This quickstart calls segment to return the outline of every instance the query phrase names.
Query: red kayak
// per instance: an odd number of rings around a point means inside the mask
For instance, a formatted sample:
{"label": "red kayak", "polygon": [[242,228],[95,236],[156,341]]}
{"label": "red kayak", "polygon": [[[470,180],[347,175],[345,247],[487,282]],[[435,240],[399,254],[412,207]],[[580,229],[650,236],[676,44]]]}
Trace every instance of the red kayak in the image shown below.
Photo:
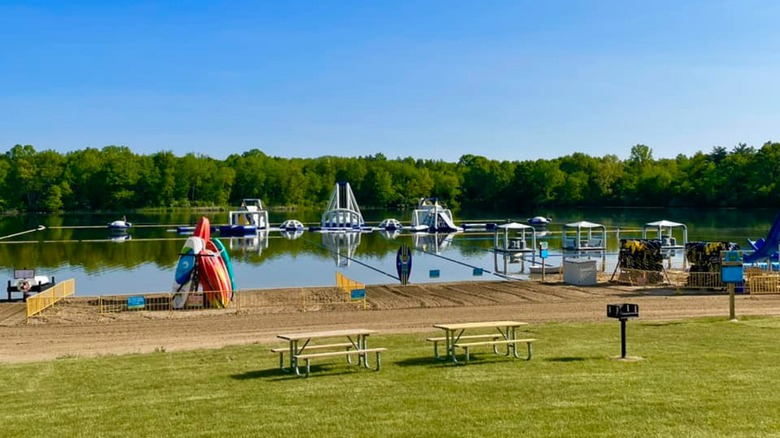
{"label": "red kayak", "polygon": [[211,235],[211,228],[209,219],[207,217],[203,216],[198,223],[194,231],[193,235],[202,238],[206,242],[210,241]]}
{"label": "red kayak", "polygon": [[230,301],[232,292],[230,279],[224,262],[218,252],[207,249],[203,249],[199,254],[201,256],[197,258],[201,285],[205,296],[212,308],[226,308]]}

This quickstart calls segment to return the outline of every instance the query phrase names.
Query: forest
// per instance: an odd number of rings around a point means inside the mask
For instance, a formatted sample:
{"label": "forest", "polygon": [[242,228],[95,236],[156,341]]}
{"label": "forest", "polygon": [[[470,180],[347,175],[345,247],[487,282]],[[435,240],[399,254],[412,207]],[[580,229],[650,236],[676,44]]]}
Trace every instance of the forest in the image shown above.
{"label": "forest", "polygon": [[780,143],[768,142],[757,148],[742,143],[730,149],[717,145],[709,153],[699,152],[690,157],[681,154],[672,159],[654,159],[652,148],[641,143],[631,147],[629,158],[623,161],[611,153],[598,158],[579,152],[558,158],[521,161],[499,161],[472,154],[463,155],[456,163],[407,157],[389,158],[380,153],[358,157],[282,158],[254,149],[219,160],[200,154],[175,155],[168,150],[141,156],[125,146],[109,146],[72,151],[64,154],[51,150],[37,151],[33,145],[16,145],[0,156],[0,211],[7,213],[79,211],[124,211],[129,209],[239,205],[242,198],[260,198],[269,207],[324,208],[336,181],[349,181],[361,208],[413,208],[421,197],[435,197],[451,208],[463,207],[509,211],[545,207],[698,207],[703,208],[780,206]]}

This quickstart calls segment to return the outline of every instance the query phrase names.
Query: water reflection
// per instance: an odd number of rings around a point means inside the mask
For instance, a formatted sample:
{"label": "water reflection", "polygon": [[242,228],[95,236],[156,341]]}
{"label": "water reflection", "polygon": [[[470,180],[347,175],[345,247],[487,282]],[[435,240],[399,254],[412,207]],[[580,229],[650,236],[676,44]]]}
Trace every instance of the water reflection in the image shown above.
{"label": "water reflection", "polygon": [[290,240],[295,240],[299,238],[304,234],[304,230],[300,229],[296,230],[281,230],[280,233],[285,239]]}
{"label": "water reflection", "polygon": [[333,253],[336,266],[343,267],[349,266],[352,258],[354,258],[356,250],[360,243],[361,239],[361,232],[340,232],[336,233],[330,232],[326,232],[322,234],[322,244]]}
{"label": "water reflection", "polygon": [[133,237],[129,234],[125,233],[118,234],[114,233],[112,233],[109,237],[110,240],[114,242],[124,242],[131,239]]}
{"label": "water reflection", "polygon": [[229,250],[241,251],[243,254],[252,253],[261,254],[264,248],[268,248],[268,237],[266,232],[260,232],[256,235],[253,235],[241,237],[229,237]]}
{"label": "water reflection", "polygon": [[[474,279],[471,266],[490,268],[511,277],[527,278],[542,264],[537,250],[535,264],[530,253],[518,259],[493,252],[493,235],[472,231],[457,234],[372,233],[303,233],[281,234],[271,233],[222,240],[231,253],[237,280],[242,288],[290,287],[333,284],[334,258],[337,267],[348,267],[350,277],[367,284],[380,284],[388,281],[387,273],[394,273],[396,252],[401,242],[429,254],[416,254],[411,282],[456,281]],[[202,214],[164,214],[134,214],[132,232],[122,235],[111,235],[104,224],[116,218],[111,214],[7,217],[0,221],[0,247],[0,276],[12,277],[14,268],[33,268],[59,279],[76,278],[78,295],[95,295],[169,290],[178,257],[187,236],[177,233],[177,228],[195,224]],[[734,216],[715,214],[702,221],[697,212],[662,212],[640,209],[635,211],[609,210],[592,212],[574,211],[567,215],[558,212],[555,219],[563,223],[584,219],[610,224],[607,250],[590,254],[562,253],[560,226],[550,226],[544,240],[549,243],[550,257],[544,263],[557,269],[569,257],[595,258],[600,271],[613,272],[617,264],[619,244],[613,227],[620,225],[621,230],[635,228],[659,217],[669,217],[690,224],[691,238],[700,241],[728,241],[742,243],[746,237],[756,238],[766,236],[776,212],[751,211],[746,224],[744,212]],[[684,251],[677,250],[664,255],[664,264],[668,268],[685,266]],[[224,212],[209,213],[213,223],[224,223]],[[427,275],[430,270],[441,270],[441,278],[433,279]],[[34,229],[43,223],[46,229],[18,235],[20,231]],[[376,211],[375,219],[394,215],[385,211]],[[288,218],[280,215],[272,218],[274,224]],[[306,217],[306,223],[319,220],[319,212],[314,218]],[[542,239],[542,232],[537,230],[537,239]]]}
{"label": "water reflection", "polygon": [[413,238],[415,248],[427,252],[438,254],[450,247],[456,233],[414,233]]}
{"label": "water reflection", "polygon": [[377,231],[380,235],[386,239],[391,240],[395,240],[401,233],[402,232],[398,229],[389,230],[385,229],[386,230],[381,230]]}

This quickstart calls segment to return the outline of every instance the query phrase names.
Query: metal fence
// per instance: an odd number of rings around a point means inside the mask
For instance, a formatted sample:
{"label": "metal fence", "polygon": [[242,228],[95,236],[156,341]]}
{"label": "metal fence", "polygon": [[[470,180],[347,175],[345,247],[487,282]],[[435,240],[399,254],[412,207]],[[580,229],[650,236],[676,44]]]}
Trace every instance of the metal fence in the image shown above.
{"label": "metal fence", "polygon": [[31,296],[26,299],[26,314],[28,319],[39,314],[47,308],[52,306],[62,299],[75,293],[75,279],[69,279],[56,284],[47,290]]}

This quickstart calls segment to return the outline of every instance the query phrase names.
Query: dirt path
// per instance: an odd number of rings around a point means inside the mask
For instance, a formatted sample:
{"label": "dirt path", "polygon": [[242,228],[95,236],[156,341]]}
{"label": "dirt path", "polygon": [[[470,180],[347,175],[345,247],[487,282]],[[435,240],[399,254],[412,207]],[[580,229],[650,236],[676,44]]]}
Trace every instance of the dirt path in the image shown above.
{"label": "dirt path", "polygon": [[[370,286],[367,291],[369,310],[344,309],[327,311],[271,313],[247,308],[218,311],[156,312],[126,312],[108,317],[100,316],[86,298],[71,299],[48,312],[45,317],[23,324],[0,327],[0,362],[25,362],[52,359],[65,356],[94,356],[110,354],[143,353],[162,349],[169,351],[222,347],[228,345],[274,342],[277,334],[282,332],[327,329],[361,326],[387,333],[431,333],[433,323],[495,319],[514,319],[536,323],[546,322],[605,321],[606,304],[628,302],[639,303],[641,320],[665,320],[701,316],[728,316],[728,296],[724,293],[676,294],[674,290],[643,289],[615,286],[580,287],[513,281],[514,282],[448,283],[407,286]],[[780,295],[738,295],[736,307],[739,315],[780,315]],[[269,294],[274,291],[248,291],[243,293]]]}

